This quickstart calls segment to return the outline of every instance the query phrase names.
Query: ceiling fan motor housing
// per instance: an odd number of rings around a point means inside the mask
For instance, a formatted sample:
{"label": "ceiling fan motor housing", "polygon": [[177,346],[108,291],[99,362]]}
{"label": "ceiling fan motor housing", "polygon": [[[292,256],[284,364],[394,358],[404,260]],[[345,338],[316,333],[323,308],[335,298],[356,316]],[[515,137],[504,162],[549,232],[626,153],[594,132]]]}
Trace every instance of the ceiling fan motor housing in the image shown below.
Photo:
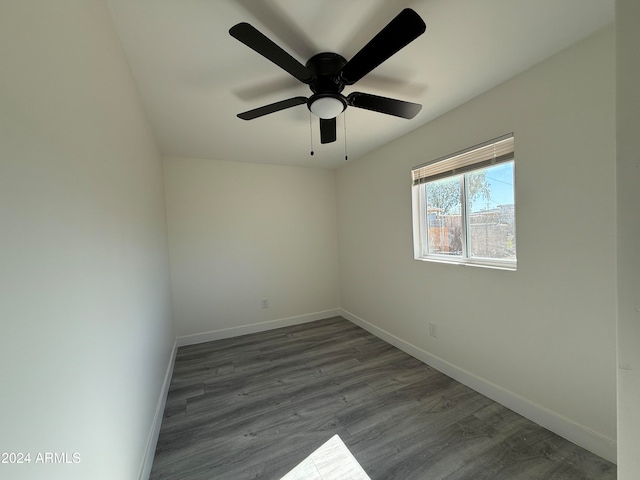
{"label": "ceiling fan motor housing", "polygon": [[338,54],[330,52],[324,52],[315,55],[308,60],[306,66],[312,73],[312,77],[309,82],[309,87],[314,94],[308,99],[307,105],[310,111],[321,118],[329,119],[334,118],[345,110],[348,104],[346,98],[340,93],[344,88],[345,84],[340,75],[341,70],[347,62],[345,58]]}

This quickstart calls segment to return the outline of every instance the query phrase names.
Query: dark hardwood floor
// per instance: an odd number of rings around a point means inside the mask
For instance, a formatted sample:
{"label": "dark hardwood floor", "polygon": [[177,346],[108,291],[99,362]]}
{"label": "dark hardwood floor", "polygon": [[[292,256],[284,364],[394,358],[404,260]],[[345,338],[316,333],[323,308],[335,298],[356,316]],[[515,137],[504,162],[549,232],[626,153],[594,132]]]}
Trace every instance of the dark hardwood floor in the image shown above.
{"label": "dark hardwood floor", "polygon": [[332,436],[337,433],[372,480],[464,480],[502,479],[615,480],[617,467],[541,427],[437,371],[342,318],[338,317],[311,323],[179,348],[151,475],[151,480],[249,479],[278,480]]}

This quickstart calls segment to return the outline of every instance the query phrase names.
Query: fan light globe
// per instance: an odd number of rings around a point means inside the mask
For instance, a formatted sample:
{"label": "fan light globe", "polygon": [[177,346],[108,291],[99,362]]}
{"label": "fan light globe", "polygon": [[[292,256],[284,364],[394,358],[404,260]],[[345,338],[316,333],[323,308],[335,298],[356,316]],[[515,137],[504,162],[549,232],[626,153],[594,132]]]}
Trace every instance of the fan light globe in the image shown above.
{"label": "fan light globe", "polygon": [[312,113],[322,119],[331,119],[336,117],[344,111],[345,105],[339,99],[332,97],[322,97],[313,101],[309,107]]}

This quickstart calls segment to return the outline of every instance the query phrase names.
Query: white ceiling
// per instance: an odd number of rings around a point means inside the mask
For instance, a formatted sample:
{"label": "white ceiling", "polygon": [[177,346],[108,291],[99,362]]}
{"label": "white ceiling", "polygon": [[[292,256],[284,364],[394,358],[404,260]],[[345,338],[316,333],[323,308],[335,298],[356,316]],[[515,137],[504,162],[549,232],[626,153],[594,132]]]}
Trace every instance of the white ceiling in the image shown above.
{"label": "white ceiling", "polygon": [[[420,126],[613,22],[615,0],[213,0],[107,0],[126,54],[163,155],[332,168],[343,165],[345,148],[343,118],[338,118],[338,142],[320,145],[318,121],[314,116],[311,132],[309,110],[303,105],[249,121],[240,120],[235,114],[291,97],[310,95],[308,87],[227,34],[232,25],[246,20],[303,63],[316,52],[333,51],[349,59],[404,7],[414,8],[427,24],[427,32],[344,92],[361,91],[423,104],[423,109],[414,119],[408,120],[350,107],[346,111],[348,155],[352,160]],[[315,155],[309,156],[312,133]]]}

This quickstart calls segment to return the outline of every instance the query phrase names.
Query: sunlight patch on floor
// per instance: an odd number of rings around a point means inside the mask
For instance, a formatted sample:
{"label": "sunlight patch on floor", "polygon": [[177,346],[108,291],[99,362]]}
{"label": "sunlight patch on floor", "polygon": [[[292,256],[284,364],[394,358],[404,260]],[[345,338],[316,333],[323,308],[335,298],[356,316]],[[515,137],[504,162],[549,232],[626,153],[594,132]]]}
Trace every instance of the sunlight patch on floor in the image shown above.
{"label": "sunlight patch on floor", "polygon": [[316,450],[291,471],[280,480],[370,480],[370,478],[356,460],[342,441],[338,435],[335,435]]}

